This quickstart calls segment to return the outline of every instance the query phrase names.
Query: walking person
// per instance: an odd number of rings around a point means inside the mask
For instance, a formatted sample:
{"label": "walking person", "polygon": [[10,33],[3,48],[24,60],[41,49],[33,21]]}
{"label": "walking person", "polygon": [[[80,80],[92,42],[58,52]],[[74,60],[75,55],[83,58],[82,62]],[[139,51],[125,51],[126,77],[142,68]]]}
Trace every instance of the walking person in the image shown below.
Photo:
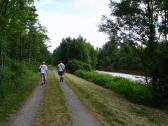
{"label": "walking person", "polygon": [[58,68],[57,68],[59,76],[60,76],[60,82],[63,82],[64,78],[65,68],[65,66],[62,62],[61,60],[59,64],[58,63]]}
{"label": "walking person", "polygon": [[40,68],[41,78],[41,85],[46,84],[47,76],[48,72],[48,68],[46,64],[45,63],[44,61],[41,66],[40,64],[39,70]]}

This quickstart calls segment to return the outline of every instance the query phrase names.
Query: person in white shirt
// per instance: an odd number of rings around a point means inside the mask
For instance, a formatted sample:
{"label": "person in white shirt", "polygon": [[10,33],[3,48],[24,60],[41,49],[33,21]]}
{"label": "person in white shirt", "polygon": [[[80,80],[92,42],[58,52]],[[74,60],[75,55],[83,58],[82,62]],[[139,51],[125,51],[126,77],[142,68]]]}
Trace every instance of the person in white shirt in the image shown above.
{"label": "person in white shirt", "polygon": [[57,68],[59,76],[60,76],[60,82],[63,82],[63,79],[65,71],[65,66],[62,62],[61,60],[60,63],[59,63]]}
{"label": "person in white shirt", "polygon": [[48,72],[48,68],[46,64],[45,63],[44,61],[41,66],[40,64],[39,70],[40,68],[41,78],[41,85],[46,84],[47,76]]}

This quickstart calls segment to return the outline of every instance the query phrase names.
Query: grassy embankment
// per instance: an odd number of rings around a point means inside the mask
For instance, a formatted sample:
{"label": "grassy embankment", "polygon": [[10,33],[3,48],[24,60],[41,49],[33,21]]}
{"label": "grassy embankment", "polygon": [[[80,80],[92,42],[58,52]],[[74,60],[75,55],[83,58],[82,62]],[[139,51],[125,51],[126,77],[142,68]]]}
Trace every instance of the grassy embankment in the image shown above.
{"label": "grassy embankment", "polygon": [[108,88],[114,91],[123,95],[128,99],[137,103],[149,105],[153,102],[153,95],[151,90],[146,86],[130,80],[124,78],[118,77],[113,77],[109,75],[106,75],[94,72],[87,72],[79,70],[75,72],[76,75],[90,81],[103,87]]}
{"label": "grassy embankment", "polygon": [[66,104],[65,98],[58,81],[55,76],[55,72],[52,70],[50,70],[49,73],[48,79],[45,91],[43,100],[42,101],[38,115],[35,122],[33,126],[72,126],[72,123],[71,118],[68,111]]}
{"label": "grassy embankment", "polygon": [[[168,123],[168,116],[167,112],[160,110],[133,103],[124,98],[123,95],[118,94],[109,89],[107,89],[85,80],[77,77],[73,75],[67,74],[66,76],[66,80],[68,83],[72,88],[78,95],[80,99],[97,117],[102,122],[102,126],[153,126],[166,126]],[[116,83],[121,79],[117,78],[115,79],[114,79]]]}
{"label": "grassy embankment", "polygon": [[20,76],[20,78],[13,80],[7,79],[8,83],[5,83],[3,86],[3,90],[4,94],[3,98],[0,99],[0,126],[4,126],[8,119],[11,113],[15,113],[23,103],[25,100],[31,93],[34,88],[38,83],[39,79],[39,74],[33,72],[29,70],[25,70],[24,72],[25,75]]}

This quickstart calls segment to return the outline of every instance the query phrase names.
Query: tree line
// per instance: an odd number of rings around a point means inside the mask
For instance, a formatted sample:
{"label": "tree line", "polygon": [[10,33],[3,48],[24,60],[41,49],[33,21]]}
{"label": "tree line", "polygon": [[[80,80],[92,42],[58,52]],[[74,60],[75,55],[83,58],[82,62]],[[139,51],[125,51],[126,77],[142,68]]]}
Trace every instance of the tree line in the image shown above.
{"label": "tree line", "polygon": [[38,21],[38,15],[37,15],[35,6],[33,4],[34,0],[1,0],[0,3],[0,66],[2,67],[5,63],[5,59],[10,58],[18,60],[26,60],[30,63],[33,61],[39,61],[44,58],[45,58],[45,56],[48,52],[47,47],[44,43],[49,39],[47,35],[46,34],[47,31],[45,27],[41,26],[41,25]]}
{"label": "tree line", "polygon": [[118,72],[123,72],[135,74],[143,74],[140,68],[137,55],[136,56],[133,42],[127,40],[123,42],[120,42],[112,40],[103,45],[103,47],[99,49],[98,58],[99,59],[98,61],[97,68],[101,70],[113,71]]}
{"label": "tree line", "polygon": [[73,38],[69,37],[62,39],[62,43],[61,41],[60,46],[55,49],[53,53],[53,60],[52,60],[55,65],[59,63],[59,61],[63,61],[66,65],[67,63],[67,67],[70,72],[74,72],[77,69],[86,69],[88,70],[95,69],[97,64],[97,52],[91,44],[85,39],[81,36],[77,37],[79,38]]}
{"label": "tree line", "polygon": [[[25,69],[29,69],[33,68],[31,64],[36,64],[44,60],[45,62],[51,55],[49,51],[48,51],[46,43],[49,39],[46,33],[48,33],[47,32],[46,28],[41,25],[38,20],[38,16],[36,12],[37,11],[35,6],[34,5],[34,0],[0,0],[0,99],[9,93],[11,93],[16,90],[13,89],[5,91],[3,91],[9,87],[14,87],[8,84],[10,84],[14,85],[15,89],[17,87],[18,89],[20,81],[19,83],[19,78],[23,78],[21,77],[25,75]],[[25,67],[29,65],[32,67]]]}

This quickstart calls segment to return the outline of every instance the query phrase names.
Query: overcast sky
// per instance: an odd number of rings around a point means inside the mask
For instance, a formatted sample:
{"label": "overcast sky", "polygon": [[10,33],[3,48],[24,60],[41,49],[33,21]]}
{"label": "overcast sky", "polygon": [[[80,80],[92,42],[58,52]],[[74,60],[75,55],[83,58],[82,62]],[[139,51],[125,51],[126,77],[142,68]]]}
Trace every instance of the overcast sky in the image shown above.
{"label": "overcast sky", "polygon": [[109,13],[109,9],[108,6],[109,0],[41,0],[35,3],[35,4],[37,8],[39,16],[40,23],[44,26],[46,26],[48,30],[48,33],[51,43],[49,44],[53,46],[49,49],[51,52],[57,47],[58,47],[63,37],[64,38],[69,37],[73,37],[77,38],[80,35],[87,39],[87,41],[91,43],[94,47],[101,47],[108,40],[108,36],[105,34],[98,31],[98,24],[100,24],[101,20],[101,16]]}

